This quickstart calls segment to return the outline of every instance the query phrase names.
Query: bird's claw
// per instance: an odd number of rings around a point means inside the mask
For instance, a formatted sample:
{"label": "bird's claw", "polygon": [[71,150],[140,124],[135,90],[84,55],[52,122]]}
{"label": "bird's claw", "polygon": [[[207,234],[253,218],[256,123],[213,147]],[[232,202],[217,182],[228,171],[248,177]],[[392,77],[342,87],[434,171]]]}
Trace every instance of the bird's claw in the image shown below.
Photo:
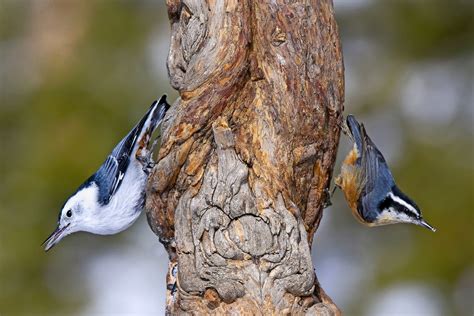
{"label": "bird's claw", "polygon": [[151,170],[156,164],[153,160],[152,156],[152,152],[147,150],[145,154],[141,155],[136,157],[142,166],[142,170],[148,175],[151,171]]}
{"label": "bird's claw", "polygon": [[323,208],[326,208],[332,205],[332,200],[331,202],[332,194],[333,193],[330,193],[328,188],[326,188],[324,194]]}
{"label": "bird's claw", "polygon": [[153,160],[150,160],[147,164],[143,169],[144,171],[147,175],[150,174],[151,171],[156,164]]}

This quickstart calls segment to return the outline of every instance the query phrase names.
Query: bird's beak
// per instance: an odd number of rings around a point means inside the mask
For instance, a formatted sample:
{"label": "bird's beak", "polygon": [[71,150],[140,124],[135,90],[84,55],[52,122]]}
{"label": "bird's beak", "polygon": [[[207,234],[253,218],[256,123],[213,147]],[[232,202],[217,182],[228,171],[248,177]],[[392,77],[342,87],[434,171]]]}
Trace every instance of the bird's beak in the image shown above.
{"label": "bird's beak", "polygon": [[66,233],[67,228],[69,227],[70,223],[62,227],[58,226],[54,232],[44,241],[42,245],[45,245],[45,249],[46,253],[49,250],[59,242],[63,237],[67,235]]}
{"label": "bird's beak", "polygon": [[424,220],[422,218],[418,223],[419,226],[422,226],[432,231],[432,232],[436,232],[436,228],[433,227]]}

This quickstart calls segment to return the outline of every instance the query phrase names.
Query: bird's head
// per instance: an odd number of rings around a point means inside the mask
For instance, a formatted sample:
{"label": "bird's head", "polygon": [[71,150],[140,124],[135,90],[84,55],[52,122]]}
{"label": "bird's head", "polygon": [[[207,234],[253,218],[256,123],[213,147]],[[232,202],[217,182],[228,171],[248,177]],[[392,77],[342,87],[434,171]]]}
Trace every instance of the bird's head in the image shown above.
{"label": "bird's head", "polygon": [[94,217],[94,214],[98,206],[97,197],[97,188],[95,184],[91,184],[81,188],[66,201],[59,214],[58,225],[54,232],[48,237],[44,243],[46,252],[47,251],[57,244],[63,238],[68,235],[78,231],[87,231],[91,221]]}
{"label": "bird's head", "polygon": [[376,226],[381,225],[400,223],[409,223],[424,227],[434,232],[436,229],[426,222],[422,217],[421,211],[415,202],[407,196],[395,185],[390,192],[386,196],[378,205],[378,213],[373,220],[372,224]]}

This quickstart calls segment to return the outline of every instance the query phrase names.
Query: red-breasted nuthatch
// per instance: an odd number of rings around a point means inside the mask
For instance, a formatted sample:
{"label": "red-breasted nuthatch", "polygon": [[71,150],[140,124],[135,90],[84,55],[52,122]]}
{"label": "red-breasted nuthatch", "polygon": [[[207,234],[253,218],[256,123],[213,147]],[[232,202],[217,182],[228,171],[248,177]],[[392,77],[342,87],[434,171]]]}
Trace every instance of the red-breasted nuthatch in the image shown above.
{"label": "red-breasted nuthatch", "polygon": [[49,250],[63,238],[72,233],[79,231],[84,231],[102,235],[114,234],[124,230],[134,223],[140,214],[145,202],[145,187],[149,171],[153,164],[151,156],[155,142],[149,150],[149,144],[152,134],[164,117],[166,112],[170,106],[166,101],[166,94],[159,101],[154,101],[150,108],[141,120],[116,146],[99,169],[76,190],[68,199],[60,211],[57,228],[45,241],[45,251]]}
{"label": "red-breasted nuthatch", "polygon": [[434,228],[423,219],[419,207],[397,187],[387,164],[383,156],[367,134],[363,125],[358,122],[353,115],[348,115],[346,121],[345,131],[354,143],[353,148],[346,157],[341,168],[341,173],[335,180],[336,185],[341,188],[350,207],[355,217],[362,223],[369,226],[376,226],[400,223],[409,223],[425,227],[435,232]]}

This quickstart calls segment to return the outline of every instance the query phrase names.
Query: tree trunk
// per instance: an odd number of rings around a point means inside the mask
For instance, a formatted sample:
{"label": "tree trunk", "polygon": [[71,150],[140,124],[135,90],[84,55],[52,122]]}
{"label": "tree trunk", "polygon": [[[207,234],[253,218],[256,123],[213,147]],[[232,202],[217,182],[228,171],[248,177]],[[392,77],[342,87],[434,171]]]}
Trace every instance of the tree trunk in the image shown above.
{"label": "tree trunk", "polygon": [[172,86],[179,91],[180,97],[172,106],[163,125],[161,147],[157,164],[150,178],[147,194],[147,214],[150,226],[167,249],[170,259],[168,275],[167,312],[171,314],[209,314],[234,313],[257,314],[339,314],[338,309],[319,286],[311,259],[311,244],[328,198],[328,190],[337,149],[342,118],[344,87],[342,54],[331,0],[290,1],[286,0],[261,1],[241,0],[167,0],[168,12],[171,23],[171,44],[168,61],[168,68]]}

